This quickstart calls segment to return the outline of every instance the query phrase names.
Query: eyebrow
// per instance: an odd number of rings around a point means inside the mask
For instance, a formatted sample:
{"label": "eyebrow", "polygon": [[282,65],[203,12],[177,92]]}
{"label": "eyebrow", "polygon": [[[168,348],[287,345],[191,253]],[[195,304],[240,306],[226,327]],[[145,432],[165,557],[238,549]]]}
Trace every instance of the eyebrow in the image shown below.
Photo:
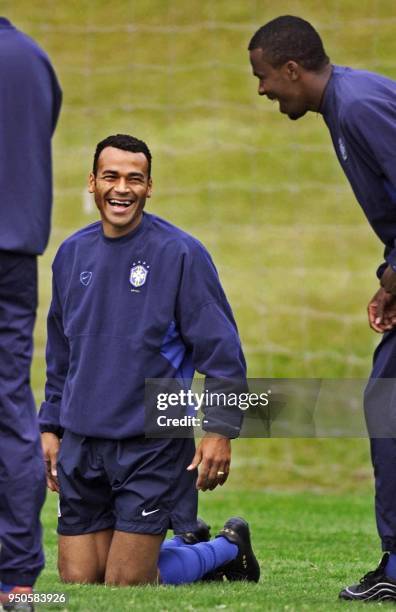
{"label": "eyebrow", "polygon": [[[144,173],[134,171],[136,172],[131,172],[126,175],[129,177],[134,177],[145,178],[145,177]],[[107,174],[117,175],[120,173],[116,170],[108,169],[104,169],[101,173],[102,175]]]}

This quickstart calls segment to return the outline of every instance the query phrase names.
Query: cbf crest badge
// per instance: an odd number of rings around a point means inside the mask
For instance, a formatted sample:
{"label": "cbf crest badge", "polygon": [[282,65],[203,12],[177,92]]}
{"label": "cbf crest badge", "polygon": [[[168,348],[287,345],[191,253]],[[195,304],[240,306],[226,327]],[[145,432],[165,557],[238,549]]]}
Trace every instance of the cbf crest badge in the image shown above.
{"label": "cbf crest badge", "polygon": [[145,284],[149,270],[150,266],[144,261],[138,261],[133,263],[132,267],[130,271],[130,275],[129,279],[132,286],[137,289],[141,287]]}

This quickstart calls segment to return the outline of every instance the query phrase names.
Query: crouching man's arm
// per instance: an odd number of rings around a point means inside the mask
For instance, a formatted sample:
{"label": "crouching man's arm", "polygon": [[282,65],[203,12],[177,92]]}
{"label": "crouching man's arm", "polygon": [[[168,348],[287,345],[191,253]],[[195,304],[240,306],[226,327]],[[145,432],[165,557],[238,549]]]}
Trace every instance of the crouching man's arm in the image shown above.
{"label": "crouching man's arm", "polygon": [[185,345],[190,349],[194,368],[206,377],[204,387],[216,397],[223,397],[221,401],[204,405],[205,416],[203,428],[206,433],[199,444],[191,464],[187,469],[192,470],[200,466],[198,479],[196,484],[197,488],[204,491],[225,483],[229,473],[231,458],[231,439],[238,437],[242,423],[242,413],[237,407],[228,405],[227,394],[234,391],[246,391],[246,365],[233,313],[222,288],[216,269],[208,253],[199,243],[195,243],[185,257],[177,307],[177,322]]}

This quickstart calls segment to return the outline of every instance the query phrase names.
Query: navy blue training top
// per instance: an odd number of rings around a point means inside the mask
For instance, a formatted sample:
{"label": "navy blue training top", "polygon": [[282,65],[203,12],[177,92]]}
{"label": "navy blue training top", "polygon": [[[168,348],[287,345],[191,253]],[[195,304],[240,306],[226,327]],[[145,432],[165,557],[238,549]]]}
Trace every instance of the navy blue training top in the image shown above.
{"label": "navy blue training top", "polygon": [[33,40],[18,30],[6,18],[0,18],[0,123],[1,127],[0,150],[0,250],[5,250],[29,254],[41,254],[47,245],[49,235],[52,200],[52,183],[51,138],[55,128],[61,105],[61,91],[54,71],[48,57]]}
{"label": "navy blue training top", "polygon": [[[144,396],[145,378],[192,378],[195,369],[211,378],[246,380],[246,366],[234,318],[220,283],[217,272],[208,252],[196,239],[156,216],[144,214],[141,224],[128,235],[113,240],[104,236],[101,223],[97,222],[74,234],[61,245],[53,264],[53,296],[48,317],[47,378],[45,400],[39,414],[41,431],[56,431],[59,426],[80,435],[116,439],[144,435]],[[234,437],[238,435],[240,423],[218,423],[218,415],[207,413],[208,422],[204,429]]]}
{"label": "navy blue training top", "polygon": [[[338,159],[369,222],[378,236],[385,245],[385,260],[396,269],[396,82],[383,76],[369,72],[333,65],[333,71],[325,91],[320,110],[329,129]],[[381,275],[385,266],[383,263],[376,274]]]}

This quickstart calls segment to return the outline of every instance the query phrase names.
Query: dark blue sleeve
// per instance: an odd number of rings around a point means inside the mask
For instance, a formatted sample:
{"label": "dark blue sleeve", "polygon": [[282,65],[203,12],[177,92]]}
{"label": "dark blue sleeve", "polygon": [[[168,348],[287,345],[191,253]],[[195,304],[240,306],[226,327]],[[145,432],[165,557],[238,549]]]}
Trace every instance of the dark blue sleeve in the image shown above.
{"label": "dark blue sleeve", "polygon": [[[375,173],[384,178],[384,187],[388,194],[390,201],[394,204],[396,221],[396,93],[394,99],[386,98],[366,98],[355,102],[348,108],[348,112],[343,122],[343,129],[349,138],[353,138],[364,152],[365,159]],[[394,247],[386,246],[384,255],[386,262],[391,264],[396,270],[396,235]],[[381,276],[387,264],[382,263],[377,270],[377,277]]]}
{"label": "dark blue sleeve", "polygon": [[47,379],[45,389],[45,400],[42,404],[39,413],[39,418],[40,430],[43,432],[51,432],[55,433],[61,437],[63,432],[60,423],[60,406],[65,382],[69,366],[69,345],[63,331],[61,302],[54,278],[53,279],[53,294],[47,321],[47,345],[46,350],[47,372]]}
{"label": "dark blue sleeve", "polygon": [[[246,392],[246,365],[234,317],[221,285],[216,269],[207,251],[200,244],[195,244],[184,257],[182,277],[178,295],[176,319],[184,341],[191,351],[195,369],[206,376],[206,388],[213,392],[223,392],[226,385],[228,392],[232,390],[241,391],[241,386]],[[214,406],[205,408],[205,430],[221,434],[231,438],[236,437],[239,433],[242,421],[241,410],[225,406]]]}
{"label": "dark blue sleeve", "polygon": [[384,175],[396,189],[396,146],[396,93],[395,99],[385,98],[365,98],[354,102],[348,106],[347,113],[343,120],[343,129],[348,136],[353,139],[371,160],[373,170]]}
{"label": "dark blue sleeve", "polygon": [[52,86],[53,103],[52,124],[52,133],[54,133],[58,120],[61,108],[62,102],[62,91],[59,84],[56,74],[51,65],[50,66]]}
{"label": "dark blue sleeve", "polygon": [[[50,59],[44,50],[39,47],[35,41],[25,34],[21,32],[17,32],[16,34],[23,41],[25,45],[31,49],[31,53],[37,55],[42,65],[31,64],[32,78],[36,79],[36,85],[40,82],[42,86],[41,90],[36,86],[37,95],[49,94],[52,98],[52,134],[54,133],[59,116],[62,103],[62,91],[57,76]],[[44,81],[44,76],[45,72],[47,73],[46,77],[46,81]],[[43,72],[43,65],[45,65],[45,69]]]}

